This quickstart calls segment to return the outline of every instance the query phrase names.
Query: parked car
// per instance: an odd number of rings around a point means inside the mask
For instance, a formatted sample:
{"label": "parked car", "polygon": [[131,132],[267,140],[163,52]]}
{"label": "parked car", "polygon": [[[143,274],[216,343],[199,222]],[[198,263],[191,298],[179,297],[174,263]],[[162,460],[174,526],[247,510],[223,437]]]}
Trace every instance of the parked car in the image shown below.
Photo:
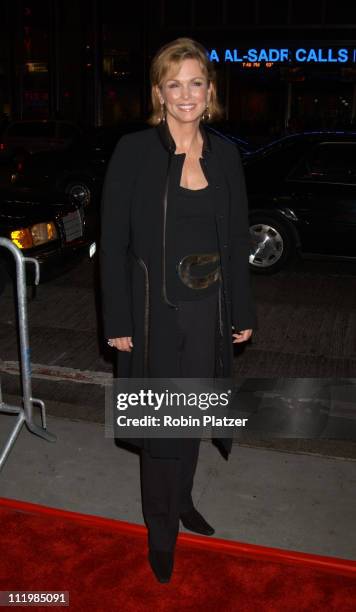
{"label": "parked car", "polygon": [[8,164],[5,171],[0,169],[0,185],[2,176],[3,184],[7,181],[17,187],[25,187],[48,192],[63,192],[83,206],[88,206],[100,196],[107,165],[117,142],[122,135],[131,131],[147,128],[149,126],[141,122],[134,122],[111,128],[98,128],[90,130],[81,138],[63,151],[41,152],[35,154],[13,158],[12,163]]}
{"label": "parked car", "polygon": [[63,120],[17,120],[9,123],[5,128],[1,136],[0,147],[0,154],[8,150],[16,154],[23,153],[33,153],[41,151],[53,151],[64,150],[82,138],[84,134],[81,128],[72,122]]}
{"label": "parked car", "polygon": [[356,132],[327,132],[323,131],[294,134],[275,141],[244,158],[246,181],[249,199],[251,246],[250,265],[252,270],[258,273],[273,273],[285,266],[297,252],[306,257],[311,256],[356,258]]}
{"label": "parked car", "polygon": [[[2,190],[0,194],[0,236],[8,238],[19,247],[25,256],[35,257],[40,265],[41,280],[45,280],[63,271],[78,261],[81,255],[89,253],[90,246],[94,243],[95,225],[95,219],[85,214],[83,208],[72,202],[68,201],[61,196],[57,198],[48,195],[31,193],[24,191],[8,191]],[[15,272],[13,257],[9,251],[4,248],[0,248],[0,293],[9,277],[14,276]],[[29,269],[29,282],[33,282],[33,268]]]}
{"label": "parked car", "polygon": [[18,156],[9,151],[5,151],[7,152],[0,153],[0,189],[11,187],[11,178],[13,173],[16,172],[19,163],[23,158],[23,156],[18,157]]}
{"label": "parked car", "polygon": [[101,155],[97,156],[84,148],[75,147],[65,151],[41,152],[14,160],[12,164],[8,164],[5,171],[0,169],[0,180],[5,184],[13,185],[17,188],[23,187],[49,193],[60,192],[65,194],[79,204],[87,207],[94,201],[96,196],[100,193],[107,163],[107,159]]}
{"label": "parked car", "polygon": [[[99,199],[107,166],[115,146],[122,135],[134,131],[150,127],[147,123],[139,122],[133,122],[110,128],[98,128],[89,133],[66,151],[46,152],[39,153],[14,159],[12,165],[7,165],[7,177],[3,170],[2,183],[7,181],[16,186],[45,190],[49,192],[53,190],[66,193],[79,203],[86,206]],[[212,126],[207,126],[207,129],[234,143],[243,155],[250,153],[252,147],[244,140],[237,137],[228,136]],[[0,185],[1,183],[1,165],[0,167]]]}

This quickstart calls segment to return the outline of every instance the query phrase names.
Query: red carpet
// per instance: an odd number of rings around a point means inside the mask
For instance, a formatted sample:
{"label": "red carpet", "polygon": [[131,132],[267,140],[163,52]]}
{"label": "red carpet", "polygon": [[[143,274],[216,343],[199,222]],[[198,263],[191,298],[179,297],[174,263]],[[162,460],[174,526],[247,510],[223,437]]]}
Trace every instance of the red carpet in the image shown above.
{"label": "red carpet", "polygon": [[[176,551],[174,574],[169,584],[159,584],[152,574],[147,562],[147,532],[145,527],[124,522],[70,512],[18,501],[0,498],[0,590],[70,591],[70,610],[139,612],[188,610],[244,612],[354,612],[356,608],[356,561],[298,553],[218,539],[184,534],[179,535]],[[36,606],[30,610],[45,610]]]}

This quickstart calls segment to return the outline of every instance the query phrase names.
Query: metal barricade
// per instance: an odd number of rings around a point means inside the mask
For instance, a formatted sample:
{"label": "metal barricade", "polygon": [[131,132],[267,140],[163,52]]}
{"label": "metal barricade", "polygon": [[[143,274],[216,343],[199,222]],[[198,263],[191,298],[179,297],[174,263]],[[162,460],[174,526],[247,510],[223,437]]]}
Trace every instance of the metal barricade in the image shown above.
{"label": "metal barricade", "polygon": [[[18,328],[20,344],[20,354],[21,374],[22,396],[23,406],[12,406],[7,404],[2,400],[1,381],[0,382],[0,413],[18,414],[15,425],[8,438],[3,449],[0,454],[0,472],[9,454],[24,423],[25,423],[29,431],[51,442],[55,442],[57,437],[46,430],[46,416],[45,405],[43,401],[37,398],[32,398],[32,388],[30,355],[26,295],[26,273],[25,266],[27,262],[34,263],[36,272],[35,279],[35,284],[38,285],[39,281],[39,265],[36,259],[29,257],[24,257],[19,248],[6,238],[0,238],[0,247],[4,247],[11,251],[15,259],[16,267],[17,300],[18,316]],[[36,405],[40,407],[41,413],[42,427],[38,426],[33,419],[33,407]]]}

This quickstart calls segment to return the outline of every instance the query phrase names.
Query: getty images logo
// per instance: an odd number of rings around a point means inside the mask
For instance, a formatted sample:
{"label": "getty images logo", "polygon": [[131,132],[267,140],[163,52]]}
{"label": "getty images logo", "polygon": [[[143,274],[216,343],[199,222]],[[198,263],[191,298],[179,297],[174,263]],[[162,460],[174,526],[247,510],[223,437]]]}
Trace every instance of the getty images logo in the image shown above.
{"label": "getty images logo", "polygon": [[135,393],[118,393],[116,406],[118,410],[127,410],[129,407],[144,406],[150,407],[157,411],[163,406],[171,407],[186,406],[197,407],[202,410],[206,410],[211,407],[220,406],[228,406],[231,394],[231,388],[225,392],[217,393],[210,392],[202,393],[169,392],[167,389],[161,393],[155,392],[150,389],[142,389]]}

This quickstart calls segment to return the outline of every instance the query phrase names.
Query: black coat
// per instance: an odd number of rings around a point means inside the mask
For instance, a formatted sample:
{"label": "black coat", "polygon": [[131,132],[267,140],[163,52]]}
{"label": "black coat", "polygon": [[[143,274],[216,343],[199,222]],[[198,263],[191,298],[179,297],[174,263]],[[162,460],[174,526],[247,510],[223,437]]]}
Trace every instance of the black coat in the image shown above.
{"label": "black coat", "polygon": [[[122,377],[152,377],[161,378],[178,377],[178,363],[176,309],[167,296],[165,277],[166,245],[169,240],[167,225],[167,207],[169,191],[170,161],[175,151],[175,143],[166,124],[123,136],[117,144],[109,164],[103,187],[100,255],[104,333],[106,338],[132,336],[134,347],[131,353],[118,352],[118,375]],[[209,183],[214,186],[215,216],[221,263],[222,282],[219,294],[219,321],[217,325],[216,377],[232,377],[233,359],[232,328],[242,330],[256,327],[256,317],[251,294],[248,262],[249,254],[249,236],[246,188],[240,156],[236,146],[218,135],[207,131],[201,123],[200,128],[203,139],[203,161]],[[154,456],[179,456],[179,440],[166,439],[135,440],[129,442],[148,448]],[[220,439],[226,453],[231,451],[232,439]],[[183,167],[184,155],[179,158]]]}

